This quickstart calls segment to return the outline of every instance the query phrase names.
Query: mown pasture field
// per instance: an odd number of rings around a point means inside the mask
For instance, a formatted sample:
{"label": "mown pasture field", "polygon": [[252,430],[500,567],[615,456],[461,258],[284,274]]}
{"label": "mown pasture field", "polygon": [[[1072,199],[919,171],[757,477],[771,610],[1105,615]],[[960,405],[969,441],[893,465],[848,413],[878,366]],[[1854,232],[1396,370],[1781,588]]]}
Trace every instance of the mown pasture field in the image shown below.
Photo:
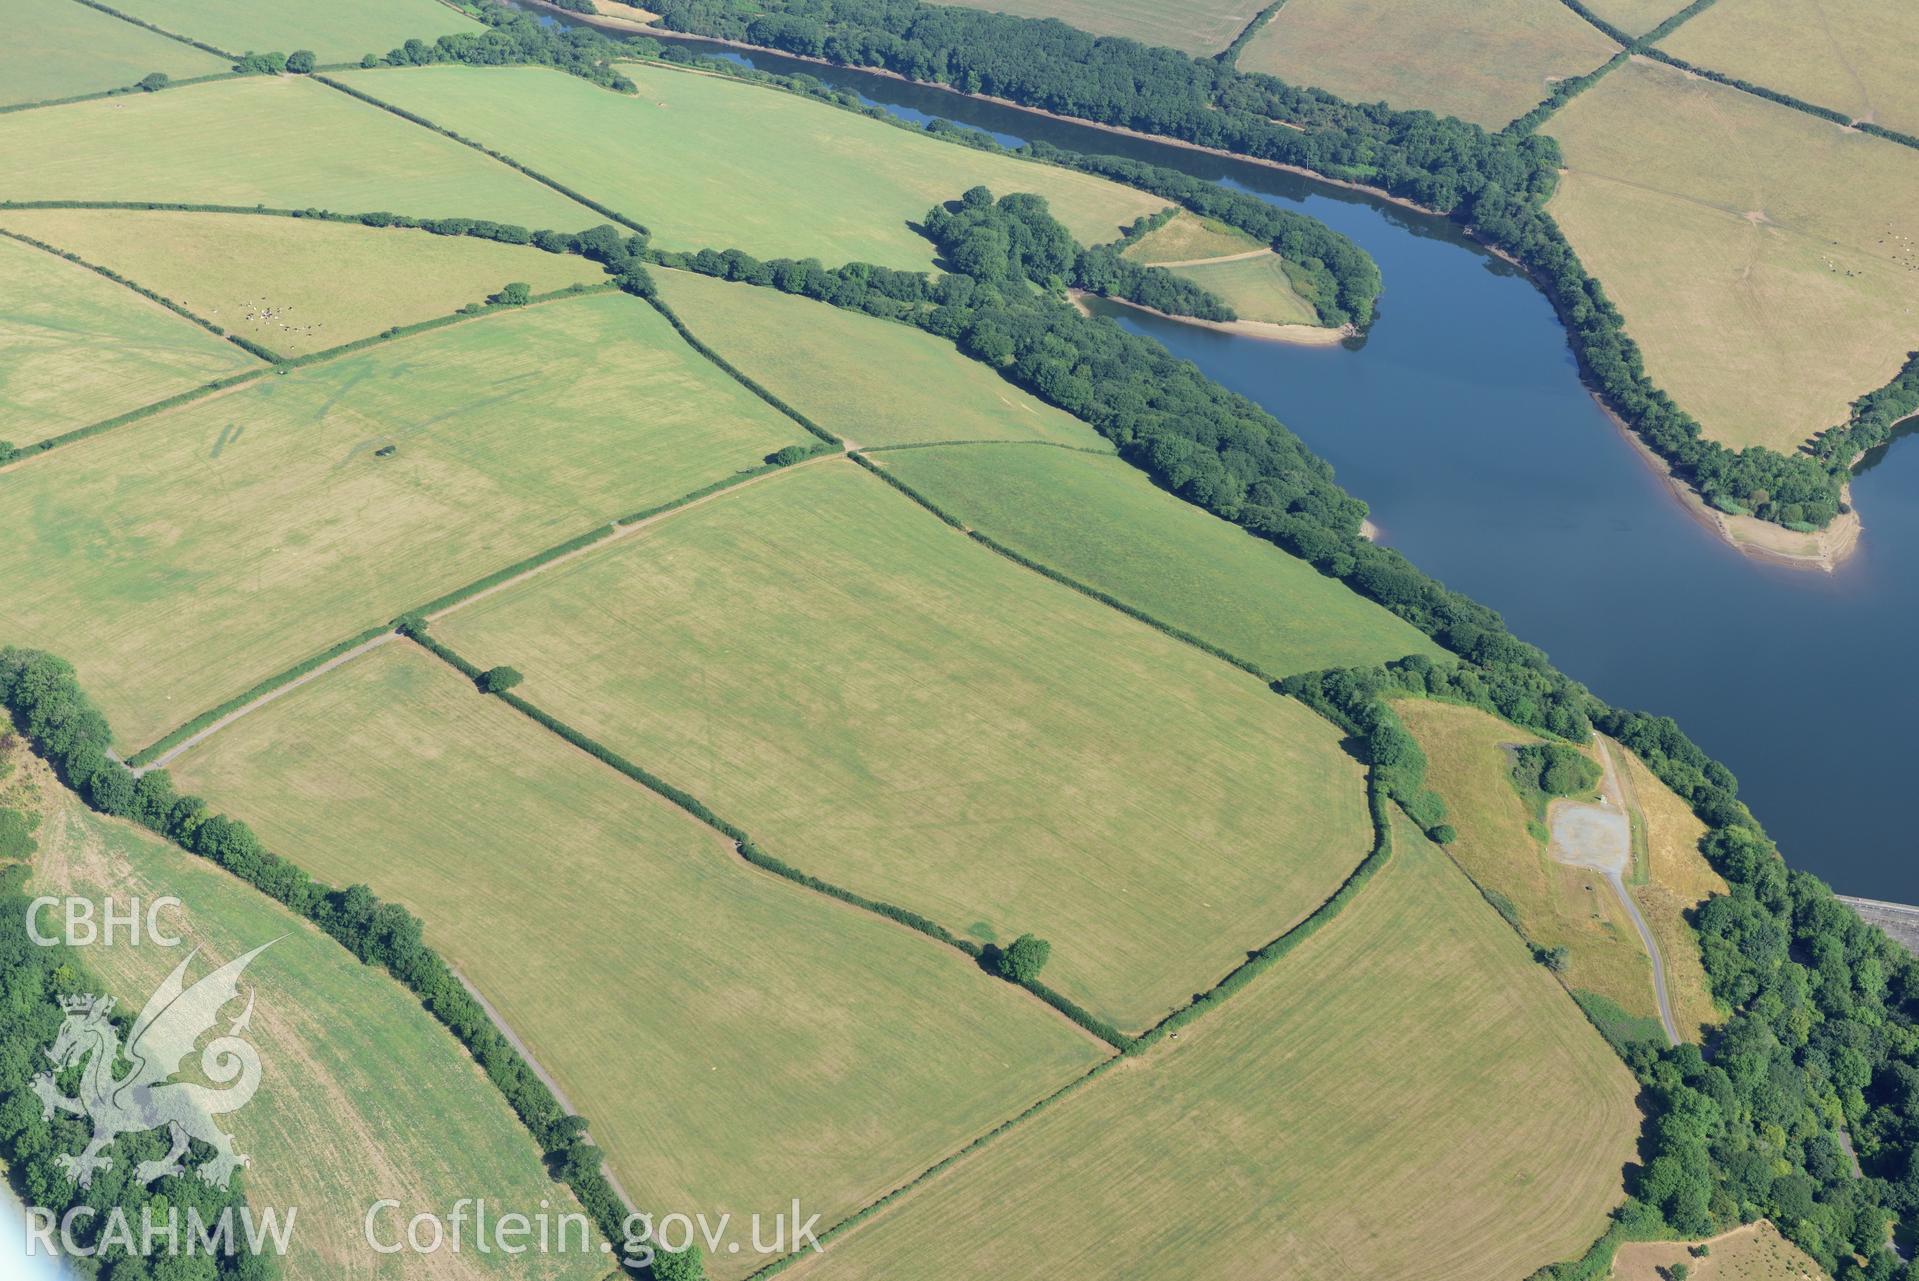
{"label": "mown pasture field", "polygon": [[367,53],[385,54],[413,37],[431,43],[440,35],[482,31],[482,24],[435,0],[330,0],[319,6],[292,0],[138,0],[136,15],[162,28],[233,52],[313,50],[321,63],[360,60]]}
{"label": "mown pasture field", "polygon": [[364,212],[386,209],[417,217],[475,217],[573,232],[606,221],[591,210],[465,146],[303,77],[252,77],[0,115],[0,188],[12,200],[142,201]]}
{"label": "mown pasture field", "polygon": [[1096,35],[1126,37],[1148,45],[1172,47],[1199,57],[1223,50],[1260,11],[1268,0],[1201,0],[1172,7],[1147,0],[962,0],[964,6],[1038,19],[1052,18]]}
{"label": "mown pasture field", "polygon": [[1153,265],[1211,259],[1266,248],[1265,242],[1228,224],[1182,210],[1164,224],[1134,242],[1123,251],[1123,256],[1144,265]]}
{"label": "mown pasture field", "polygon": [[0,238],[0,369],[0,438],[22,445],[96,422],[262,364],[257,359],[177,315],[84,267],[15,240]]}
{"label": "mown pasture field", "polygon": [[1399,110],[1427,109],[1497,129],[1545,99],[1555,80],[1588,73],[1619,51],[1609,38],[1555,0],[1488,0],[1465,6],[1449,0],[1288,0],[1241,52],[1239,69],[1271,73],[1296,84],[1320,87],[1357,102],[1383,100]]}
{"label": "mown pasture field", "polygon": [[583,258],[475,239],[311,220],[234,214],[49,209],[0,211],[0,228],[25,234],[122,274],[210,322],[283,356],[301,356],[455,311],[495,293],[510,281],[526,282],[536,294],[606,280],[602,267]]}
{"label": "mown pasture field", "polygon": [[828,462],[796,470],[660,522],[605,554],[583,558],[448,616],[435,631],[474,662],[519,667],[532,701],[697,796],[800,870],[933,917],[955,932],[1002,946],[1030,930],[1054,944],[1046,982],[1127,1030],[1151,1023],[1320,904],[1372,844],[1361,773],[1331,725],[1230,667],[985,550],[850,463]]}
{"label": "mown pasture field", "polygon": [[0,635],[72,656],[127,752],[324,648],[471,581],[616,518],[695,490],[800,439],[799,431],[683,344],[651,307],[623,294],[599,294],[486,317],[261,381],[31,460],[0,479],[0,576],[18,588],[0,599]]}
{"label": "mown pasture field", "polygon": [[738,368],[822,426],[863,446],[959,439],[1045,440],[1108,452],[1112,447],[1086,423],[1049,405],[962,354],[951,343],[920,330],[771,289],[726,282],[689,272],[665,270],[654,273],[661,295],[694,333]]}
{"label": "mown pasture field", "polygon": [[1284,258],[1267,251],[1256,256],[1172,267],[1171,272],[1206,288],[1232,307],[1240,320],[1286,325],[1320,325],[1319,314],[1313,303],[1298,292],[1287,272]]}
{"label": "mown pasture field", "polygon": [[751,868],[717,833],[533,723],[413,645],[394,643],[303,687],[186,753],[172,767],[183,784],[248,817],[271,847],[332,882],[366,884],[424,918],[427,939],[484,994],[586,1117],[624,1187],[652,1213],[774,1214],[796,1196],[830,1221],[853,1211],[1091,1066],[1109,1051],[1056,1014],[939,943]]}
{"label": "mown pasture field", "polygon": [[763,258],[817,256],[830,266],[856,259],[913,271],[930,266],[933,247],[911,228],[935,205],[983,183],[999,194],[1026,190],[1047,196],[1054,212],[1084,244],[1111,241],[1134,219],[1162,208],[1165,201],[1088,175],[957,146],[790,93],[656,64],[623,65],[639,92],[629,97],[544,68],[427,67],[349,72],[341,82],[495,148],[651,228],[656,246],[677,250],[737,248]]}
{"label": "mown pasture field", "polygon": [[1906,196],[1919,182],[1919,153],[1658,64],[1634,60],[1614,71],[1548,121],[1545,128],[1563,144],[1566,170],[1548,209],[1619,309],[1654,381],[1699,419],[1707,435],[1735,447],[1759,443],[1785,451],[1847,417],[1851,400],[1886,383],[1919,344],[1919,211]]}
{"label": "mown pasture field", "polygon": [[873,460],[970,526],[1020,552],[1256,664],[1274,676],[1331,667],[1372,665],[1416,653],[1436,656],[1441,652],[1423,633],[1276,547],[1158,488],[1141,471],[1118,459],[1042,447],[985,445],[886,451]]}
{"label": "mown pasture field", "polygon": [[1660,43],[1662,48],[1696,65],[1743,79],[1892,129],[1919,134],[1919,89],[1911,70],[1919,59],[1919,13],[1907,6],[1875,4],[1868,0],[1743,0],[1740,4],[1711,8],[1689,20]]}
{"label": "mown pasture field", "polygon": [[[1511,759],[1505,746],[1539,742],[1538,737],[1475,708],[1405,698],[1395,707],[1428,756],[1428,782],[1444,799],[1460,839],[1448,850],[1475,883],[1510,902],[1525,938],[1541,948],[1567,947],[1570,962],[1563,976],[1568,987],[1601,996],[1635,1018],[1658,1019],[1649,959],[1639,935],[1601,872],[1554,862],[1510,776]],[[1657,935],[1667,967],[1668,992],[1681,1033],[1696,1038],[1702,1023],[1714,1021],[1696,939],[1677,914],[1705,896],[1699,890],[1712,875],[1695,847],[1680,845],[1685,831],[1669,808],[1658,808],[1658,854],[1651,872],[1658,894],[1634,893],[1637,899],[1657,898],[1674,909],[1660,914],[1665,927]],[[1659,793],[1638,785],[1639,795],[1657,798]],[[1665,790],[1647,773],[1642,781]],[[1681,814],[1691,817],[1674,797]]]}
{"label": "mown pasture field", "polygon": [[241,1175],[255,1213],[266,1207],[297,1207],[297,1219],[283,1273],[287,1281],[496,1278],[591,1281],[607,1271],[594,1229],[589,1254],[566,1255],[453,1253],[378,1255],[365,1244],[363,1223],[372,1201],[387,1196],[410,1207],[404,1216],[381,1220],[382,1239],[390,1240],[421,1208],[444,1214],[458,1198],[486,1196],[496,1212],[580,1212],[570,1190],[548,1178],[537,1145],[465,1049],[384,971],[364,966],[338,943],[233,876],[129,824],[93,815],[39,767],[45,806],[32,889],[37,893],[148,903],[170,894],[184,905],[162,917],[186,942],[178,948],[130,944],[124,929],[113,944],[84,948],[81,960],[132,1016],[191,948],[200,948],[188,981],[263,943],[278,940],[247,968],[245,982],[257,995],[249,1037],[261,1053],[263,1082],[249,1105],[221,1119],[253,1164]]}
{"label": "mown pasture field", "polygon": [[1729,893],[1727,884],[1705,859],[1698,845],[1708,830],[1687,805],[1632,752],[1616,742],[1611,745],[1612,758],[1623,767],[1626,785],[1646,829],[1647,865],[1628,887],[1660,946],[1666,970],[1669,995],[1682,1036],[1722,1022],[1725,1016],[1714,1004],[1703,966],[1698,935],[1685,915],[1711,895]]}
{"label": "mown pasture field", "polygon": [[0,19],[9,37],[0,51],[0,105],[50,100],[129,87],[157,70],[175,79],[227,72],[228,64],[212,55],[70,0],[0,0]]}
{"label": "mown pasture field", "polygon": [[1070,1094],[789,1273],[807,1281],[1039,1275],[1061,1281],[1119,1276],[1284,1276],[1306,1281],[1415,1276],[1432,1281],[1524,1276],[1543,1264],[1579,1255],[1603,1229],[1640,1130],[1633,1077],[1447,858],[1399,819],[1393,858],[1330,925],[1219,1008],[1150,1053]]}

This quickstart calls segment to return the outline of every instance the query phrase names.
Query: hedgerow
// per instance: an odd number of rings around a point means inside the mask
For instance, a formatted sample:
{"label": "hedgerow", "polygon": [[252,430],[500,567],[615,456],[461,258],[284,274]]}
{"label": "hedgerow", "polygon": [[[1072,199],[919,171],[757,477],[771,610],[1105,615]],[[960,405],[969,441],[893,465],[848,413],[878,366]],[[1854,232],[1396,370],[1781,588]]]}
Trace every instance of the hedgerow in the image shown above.
{"label": "hedgerow", "polygon": [[367,965],[380,965],[418,996],[423,1006],[465,1045],[541,1146],[557,1176],[570,1187],[610,1241],[623,1241],[626,1211],[601,1169],[601,1153],[585,1141],[586,1121],[566,1111],[442,958],[422,941],[422,924],[401,906],[381,902],[364,884],[338,889],[312,879],[303,870],[267,850],[246,824],[210,810],[201,798],[177,795],[165,770],[152,770],[138,777],[110,755],[111,733],[107,721],[80,689],[72,666],[40,651],[0,648],[0,704],[8,708],[19,731],[94,810],[138,823],[226,869],[318,926]]}

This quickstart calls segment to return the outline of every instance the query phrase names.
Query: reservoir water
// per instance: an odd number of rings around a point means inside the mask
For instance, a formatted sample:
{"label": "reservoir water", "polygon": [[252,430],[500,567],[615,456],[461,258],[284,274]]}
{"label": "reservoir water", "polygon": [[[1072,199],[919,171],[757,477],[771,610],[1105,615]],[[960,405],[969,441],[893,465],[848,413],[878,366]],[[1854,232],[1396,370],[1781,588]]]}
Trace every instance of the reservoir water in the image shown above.
{"label": "reservoir water", "polygon": [[1118,323],[1156,338],[1224,384],[1264,405],[1334,464],[1344,487],[1369,503],[1384,538],[1437,578],[1502,611],[1514,630],[1611,703],[1670,715],[1741,778],[1742,794],[1796,865],[1817,873],[1843,893],[1919,903],[1919,863],[1901,798],[1910,782],[1904,735],[1919,719],[1919,664],[1909,664],[1908,638],[1919,626],[1919,576],[1906,568],[1919,543],[1919,446],[1895,446],[1856,478],[1853,498],[1866,523],[1862,549],[1833,575],[1767,565],[1742,556],[1694,521],[1588,395],[1553,309],[1525,277],[1447,224],[1356,192],[1252,164],[1126,137],[875,75],[764,54],[728,55],[771,72],[811,75],[910,120],[943,117],[1001,137],[1136,157],[1239,188],[1326,221],[1376,257],[1387,285],[1376,326],[1356,349],[1290,347],[1112,309]]}

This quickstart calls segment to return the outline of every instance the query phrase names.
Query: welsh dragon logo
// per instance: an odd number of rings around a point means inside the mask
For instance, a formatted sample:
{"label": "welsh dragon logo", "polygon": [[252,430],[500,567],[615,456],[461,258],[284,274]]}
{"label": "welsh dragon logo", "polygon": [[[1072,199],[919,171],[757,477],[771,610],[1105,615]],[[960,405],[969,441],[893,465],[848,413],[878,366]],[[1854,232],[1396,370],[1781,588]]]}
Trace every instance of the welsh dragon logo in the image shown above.
{"label": "welsh dragon logo", "polygon": [[[240,1035],[250,1026],[255,996],[249,987],[245,1011],[199,1052],[199,1070],[220,1088],[171,1079],[194,1053],[199,1038],[214,1028],[224,1007],[239,996],[240,976],[271,942],[240,956],[187,987],[184,975],[199,949],[188,955],[151,996],[132,1027],[123,1051],[111,1015],[112,998],[88,996],[63,1000],[68,1015],[52,1047],[45,1052],[56,1068],[33,1079],[47,1120],[58,1111],[91,1119],[95,1130],[83,1153],[60,1155],[57,1163],[81,1189],[89,1187],[96,1172],[110,1169],[113,1163],[104,1153],[120,1135],[168,1128],[173,1147],[164,1158],[138,1163],[134,1177],[144,1186],[160,1178],[184,1174],[190,1138],[211,1146],[216,1154],[196,1170],[206,1183],[226,1188],[234,1171],[251,1160],[235,1150],[233,1138],[215,1124],[214,1117],[240,1109],[254,1096],[261,1079],[261,1063],[257,1049]],[[57,1074],[83,1063],[78,1097],[63,1097],[56,1083]],[[124,1076],[113,1075],[123,1058],[130,1066]]]}

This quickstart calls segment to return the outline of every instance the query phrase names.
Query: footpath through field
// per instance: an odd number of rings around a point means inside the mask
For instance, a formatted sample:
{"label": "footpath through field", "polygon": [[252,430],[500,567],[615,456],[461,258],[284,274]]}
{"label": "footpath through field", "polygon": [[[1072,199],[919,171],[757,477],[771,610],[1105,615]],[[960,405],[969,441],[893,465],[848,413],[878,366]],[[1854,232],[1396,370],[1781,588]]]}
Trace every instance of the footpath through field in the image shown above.
{"label": "footpath through field", "polygon": [[1651,962],[1652,976],[1660,1020],[1670,1044],[1677,1045],[1680,1039],[1668,995],[1663,958],[1656,940],[1623,881],[1632,861],[1632,824],[1645,825],[1605,737],[1595,736],[1603,770],[1601,800],[1597,803],[1556,800],[1549,806],[1550,857],[1563,864],[1594,869],[1603,874],[1637,930]]}

